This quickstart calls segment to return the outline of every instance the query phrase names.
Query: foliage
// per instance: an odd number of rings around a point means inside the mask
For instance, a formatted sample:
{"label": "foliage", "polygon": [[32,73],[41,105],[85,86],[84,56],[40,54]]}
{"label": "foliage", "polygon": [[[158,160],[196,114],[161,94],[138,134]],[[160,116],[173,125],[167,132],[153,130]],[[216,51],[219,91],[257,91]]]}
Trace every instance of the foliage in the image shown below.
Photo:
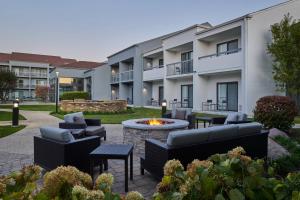
{"label": "foliage", "polygon": [[65,92],[59,97],[63,100],[70,100],[81,99],[85,99],[85,100],[89,99],[89,94],[87,92],[77,91],[73,91],[69,92]]}
{"label": "foliage", "polygon": [[165,166],[164,173],[166,173],[157,187],[157,191],[153,196],[155,200],[171,199],[186,200],[194,199],[205,200],[215,199],[216,200],[223,200],[228,199],[232,200],[249,199],[292,199],[292,197],[298,197],[300,189],[299,173],[290,173],[285,179],[276,179],[273,173],[274,171],[271,167],[266,171],[263,160],[252,160],[250,157],[246,156],[243,148],[238,147],[225,154],[216,154],[212,156],[207,160],[202,161],[196,160],[189,164],[185,172],[179,161],[175,160],[168,161]]}
{"label": "foliage", "polygon": [[[11,121],[12,119],[12,112],[6,111],[0,111],[0,121]],[[26,120],[26,119],[23,115],[19,114],[18,117],[19,120]],[[12,109],[12,106],[11,107]]]}
{"label": "foliage", "polygon": [[275,24],[271,26],[272,38],[272,43],[268,45],[267,49],[270,54],[272,54],[274,60],[273,69],[274,80],[276,81],[280,89],[286,90],[290,94],[299,94],[300,90],[300,29],[300,25],[299,21],[293,20],[289,14],[285,15],[281,22]]}
{"label": "foliage", "polygon": [[5,126],[0,126],[0,138],[5,137],[21,130],[26,127],[24,126],[26,125],[13,126],[7,125]]}
{"label": "foliage", "polygon": [[282,174],[286,174],[292,171],[295,171],[300,169],[300,148],[299,143],[293,140],[294,139],[287,138],[280,136],[278,136],[273,139],[289,151],[290,155],[282,157],[274,161],[273,162],[272,164],[276,170],[277,173]]}
{"label": "foliage", "polygon": [[110,190],[113,184],[113,175],[104,173],[98,177],[94,186],[92,183],[92,179],[88,174],[81,172],[74,167],[69,166],[65,167],[61,166],[52,171],[48,172],[44,175],[44,185],[39,189],[37,189],[37,181],[41,178],[40,167],[34,165],[32,166],[24,167],[21,171],[15,172],[9,175],[0,177],[0,199],[7,200],[23,199],[42,200],[58,199],[71,200],[119,200],[123,199],[128,200],[144,200],[143,196],[137,192],[129,192],[125,197],[114,193]]}
{"label": "foliage", "polygon": [[277,128],[284,131],[288,130],[293,126],[294,122],[294,118],[296,117],[297,113],[297,109],[295,103],[291,98],[283,96],[266,96],[261,98],[256,102],[256,106],[254,110],[254,120],[259,122],[262,123],[265,128],[269,129],[273,128]]}
{"label": "foliage", "polygon": [[7,70],[0,70],[0,100],[2,101],[6,101],[8,98],[9,93],[16,88],[17,80],[17,78],[15,74],[14,73]]}
{"label": "foliage", "polygon": [[39,86],[36,86],[35,91],[36,97],[41,99],[42,101],[46,102],[48,99],[49,95],[50,87],[41,85],[37,85]]}

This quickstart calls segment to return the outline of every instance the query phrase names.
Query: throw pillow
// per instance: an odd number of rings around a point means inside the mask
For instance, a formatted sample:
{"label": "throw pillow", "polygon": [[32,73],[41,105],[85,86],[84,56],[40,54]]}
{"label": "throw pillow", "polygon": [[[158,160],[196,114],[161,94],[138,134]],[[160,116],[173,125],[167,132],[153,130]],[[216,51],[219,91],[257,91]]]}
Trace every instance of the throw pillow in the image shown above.
{"label": "throw pillow", "polygon": [[74,116],[73,120],[75,124],[76,123],[81,124],[85,124],[86,128],[87,126],[87,125],[84,118],[79,116]]}
{"label": "throw pillow", "polygon": [[228,121],[237,121],[238,119],[238,114],[236,113],[229,113],[226,118],[226,119],[224,123],[225,125],[228,124]]}
{"label": "throw pillow", "polygon": [[183,120],[187,119],[185,118],[186,116],[186,110],[176,110],[176,112],[175,119],[179,119]]}

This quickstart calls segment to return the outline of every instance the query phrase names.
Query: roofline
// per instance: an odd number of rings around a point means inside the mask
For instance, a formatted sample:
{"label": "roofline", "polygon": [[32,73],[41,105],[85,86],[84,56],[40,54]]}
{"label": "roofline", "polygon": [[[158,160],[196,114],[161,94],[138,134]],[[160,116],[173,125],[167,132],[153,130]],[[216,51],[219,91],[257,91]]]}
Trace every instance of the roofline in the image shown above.
{"label": "roofline", "polygon": [[202,27],[201,28],[209,29],[210,27],[205,26],[200,24],[195,24],[193,25],[183,29],[170,34],[171,35],[169,35],[161,39],[164,40],[179,34],[194,28]]}
{"label": "roofline", "polygon": [[109,58],[124,51],[134,47],[138,45],[136,44],[134,44],[130,46],[125,48],[126,49],[123,49],[115,53],[114,53],[107,57],[108,58]]}

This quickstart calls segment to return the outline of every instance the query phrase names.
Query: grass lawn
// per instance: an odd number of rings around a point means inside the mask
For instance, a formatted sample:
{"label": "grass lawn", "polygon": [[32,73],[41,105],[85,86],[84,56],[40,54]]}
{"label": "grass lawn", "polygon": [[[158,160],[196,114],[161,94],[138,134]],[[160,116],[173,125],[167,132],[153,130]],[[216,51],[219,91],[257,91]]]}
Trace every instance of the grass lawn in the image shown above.
{"label": "grass lawn", "polygon": [[[47,104],[40,104],[42,105],[36,104],[38,105],[20,105],[20,110],[24,110],[37,111],[55,111],[55,105]],[[12,109],[12,105],[0,105],[0,108],[8,109]]]}
{"label": "grass lawn", "polygon": [[23,129],[24,128],[26,127],[23,125],[21,125],[17,127],[7,126],[0,126],[0,138],[10,135],[18,131]]}
{"label": "grass lawn", "polygon": [[[101,119],[101,122],[104,124],[121,124],[121,122],[129,119],[146,118],[160,118],[161,116],[161,111],[160,109],[140,108],[133,108],[133,112],[131,113],[110,114],[85,114],[85,117],[88,118],[94,118]],[[201,113],[197,113],[197,116],[218,116],[216,115],[207,114]],[[63,119],[63,114],[54,114],[56,113],[52,114],[52,115],[57,117],[61,119]]]}
{"label": "grass lawn", "polygon": [[[2,111],[0,111],[0,121],[11,121],[12,119],[12,112]],[[27,119],[23,116],[19,114],[19,120],[24,120]]]}

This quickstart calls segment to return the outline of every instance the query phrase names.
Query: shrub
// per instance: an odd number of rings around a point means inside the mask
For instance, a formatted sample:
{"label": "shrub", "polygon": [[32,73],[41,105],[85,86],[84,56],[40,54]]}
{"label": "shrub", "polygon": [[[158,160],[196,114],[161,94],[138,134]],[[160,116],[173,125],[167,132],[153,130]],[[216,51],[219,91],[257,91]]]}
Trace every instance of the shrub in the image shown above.
{"label": "shrub", "polygon": [[35,91],[36,97],[41,99],[42,101],[46,102],[48,98],[50,89],[50,87],[41,85],[37,85],[39,86],[36,86]]}
{"label": "shrub", "polygon": [[87,92],[77,91],[74,91],[70,92],[65,92],[59,97],[63,100],[68,100],[81,99],[85,99],[85,100],[89,99],[89,94]]}
{"label": "shrub", "polygon": [[268,129],[275,128],[285,131],[289,130],[293,125],[294,119],[296,117],[297,113],[297,109],[295,103],[291,98],[284,96],[267,96],[259,99],[256,103],[256,107],[254,111],[254,120],[259,122],[263,124],[264,127]]}

